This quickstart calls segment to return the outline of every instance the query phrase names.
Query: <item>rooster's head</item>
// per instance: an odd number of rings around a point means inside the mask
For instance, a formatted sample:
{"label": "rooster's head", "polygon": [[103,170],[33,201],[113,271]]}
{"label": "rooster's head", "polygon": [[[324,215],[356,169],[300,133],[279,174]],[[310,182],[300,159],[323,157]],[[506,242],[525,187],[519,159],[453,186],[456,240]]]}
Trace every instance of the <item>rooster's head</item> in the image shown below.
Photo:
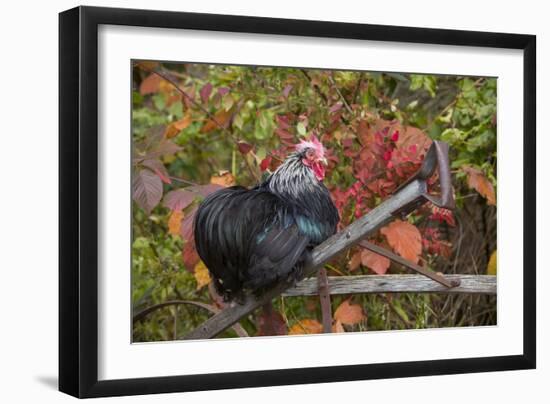
{"label": "rooster's head", "polygon": [[325,167],[327,163],[325,156],[325,150],[322,144],[315,135],[311,135],[309,139],[303,140],[296,145],[296,150],[300,155],[302,163],[313,171],[316,177],[320,181],[324,180],[325,173]]}

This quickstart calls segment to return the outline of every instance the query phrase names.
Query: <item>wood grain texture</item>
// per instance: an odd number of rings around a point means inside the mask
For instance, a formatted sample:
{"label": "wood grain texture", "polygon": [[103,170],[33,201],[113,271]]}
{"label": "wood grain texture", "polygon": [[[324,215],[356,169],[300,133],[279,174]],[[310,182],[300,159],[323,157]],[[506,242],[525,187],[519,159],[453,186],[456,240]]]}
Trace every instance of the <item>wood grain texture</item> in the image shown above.
{"label": "wood grain texture", "polygon": [[[484,275],[445,275],[448,280],[460,280],[460,287],[448,288],[422,275],[360,275],[358,276],[348,276],[328,277],[328,288],[331,295],[345,294],[388,293],[456,293],[493,294],[497,293],[497,283],[496,276]],[[309,278],[301,281],[294,287],[287,290],[281,295],[285,296],[310,296],[318,294],[318,286],[316,278]]]}

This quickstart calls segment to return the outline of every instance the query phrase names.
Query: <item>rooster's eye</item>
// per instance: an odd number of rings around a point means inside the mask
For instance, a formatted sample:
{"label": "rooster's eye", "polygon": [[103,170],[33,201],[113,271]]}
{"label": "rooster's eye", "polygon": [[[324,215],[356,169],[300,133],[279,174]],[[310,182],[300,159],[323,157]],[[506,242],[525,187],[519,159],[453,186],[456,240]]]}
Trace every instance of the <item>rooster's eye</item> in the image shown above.
{"label": "rooster's eye", "polygon": [[309,160],[314,160],[315,158],[315,154],[314,150],[309,149],[309,150],[306,151],[306,158]]}

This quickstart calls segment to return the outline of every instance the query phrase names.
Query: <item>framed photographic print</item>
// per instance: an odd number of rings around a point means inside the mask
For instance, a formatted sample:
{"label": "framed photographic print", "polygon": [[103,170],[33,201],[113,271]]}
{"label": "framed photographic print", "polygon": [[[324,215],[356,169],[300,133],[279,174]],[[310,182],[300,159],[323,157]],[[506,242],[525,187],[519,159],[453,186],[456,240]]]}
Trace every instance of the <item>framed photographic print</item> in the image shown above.
{"label": "framed photographic print", "polygon": [[525,35],[157,11],[80,7],[60,13],[60,350],[59,389],[78,398],[535,368],[535,36]]}

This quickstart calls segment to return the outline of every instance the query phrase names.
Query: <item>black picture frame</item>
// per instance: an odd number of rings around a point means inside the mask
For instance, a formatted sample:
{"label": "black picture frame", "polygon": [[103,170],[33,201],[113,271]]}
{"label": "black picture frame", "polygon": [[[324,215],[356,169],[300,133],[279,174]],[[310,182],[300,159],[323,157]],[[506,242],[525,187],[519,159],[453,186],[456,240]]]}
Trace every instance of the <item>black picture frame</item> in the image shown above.
{"label": "black picture frame", "polygon": [[[144,10],[78,7],[59,14],[59,180],[60,184],[59,201],[59,390],[77,397],[94,397],[314,383],[494,371],[535,368],[536,364],[536,241],[536,163],[535,159],[536,83],[536,36],[527,35],[312,21]],[[518,49],[523,51],[524,64],[523,125],[524,154],[523,159],[524,176],[523,295],[523,355],[473,358],[291,369],[98,381],[98,137],[98,28],[100,24],[234,32],[413,43]]]}

